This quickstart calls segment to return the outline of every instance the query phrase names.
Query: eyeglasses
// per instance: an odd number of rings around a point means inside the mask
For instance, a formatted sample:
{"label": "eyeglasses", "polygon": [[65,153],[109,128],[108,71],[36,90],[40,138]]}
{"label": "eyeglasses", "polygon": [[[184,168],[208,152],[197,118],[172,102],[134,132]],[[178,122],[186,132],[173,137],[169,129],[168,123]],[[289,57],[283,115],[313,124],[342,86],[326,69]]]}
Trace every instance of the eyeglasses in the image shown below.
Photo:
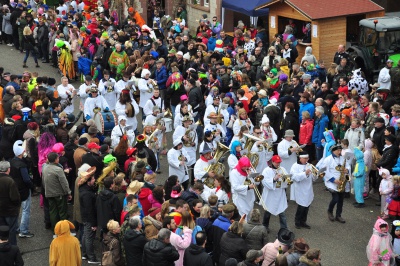
{"label": "eyeglasses", "polygon": [[263,132],[254,132],[254,134],[261,134]]}

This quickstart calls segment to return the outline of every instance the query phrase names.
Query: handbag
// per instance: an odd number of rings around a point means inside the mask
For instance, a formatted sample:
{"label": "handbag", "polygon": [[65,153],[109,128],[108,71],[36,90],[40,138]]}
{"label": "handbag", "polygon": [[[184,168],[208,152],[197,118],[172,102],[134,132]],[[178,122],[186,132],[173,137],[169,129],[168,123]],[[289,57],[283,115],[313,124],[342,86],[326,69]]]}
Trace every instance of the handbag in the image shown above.
{"label": "handbag", "polygon": [[115,266],[114,259],[113,260],[112,245],[117,241],[114,239],[107,245],[109,249],[110,250],[103,252],[101,265],[106,266]]}

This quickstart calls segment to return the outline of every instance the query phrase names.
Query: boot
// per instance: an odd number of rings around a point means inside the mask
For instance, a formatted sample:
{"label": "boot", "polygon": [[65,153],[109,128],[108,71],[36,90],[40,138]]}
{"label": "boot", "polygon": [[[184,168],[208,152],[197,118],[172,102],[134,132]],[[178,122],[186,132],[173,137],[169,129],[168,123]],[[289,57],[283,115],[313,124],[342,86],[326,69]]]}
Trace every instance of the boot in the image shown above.
{"label": "boot", "polygon": [[23,64],[23,68],[28,68],[28,67],[25,62]]}
{"label": "boot", "polygon": [[36,63],[36,68],[39,68],[40,67],[37,61]]}
{"label": "boot", "polygon": [[328,219],[333,222],[335,219],[333,215],[334,214],[328,211]]}

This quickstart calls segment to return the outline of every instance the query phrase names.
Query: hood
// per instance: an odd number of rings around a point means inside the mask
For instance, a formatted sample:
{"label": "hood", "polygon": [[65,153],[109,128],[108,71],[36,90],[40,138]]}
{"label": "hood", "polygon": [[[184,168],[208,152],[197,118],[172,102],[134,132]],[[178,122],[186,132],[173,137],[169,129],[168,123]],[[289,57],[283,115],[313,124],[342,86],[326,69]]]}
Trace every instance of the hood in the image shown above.
{"label": "hood", "polygon": [[324,131],[323,134],[327,143],[331,142],[335,142],[335,140],[332,130],[327,130],[329,131]]}
{"label": "hood", "polygon": [[364,155],[362,151],[358,148],[356,148],[358,147],[354,148],[354,154],[356,161],[360,163],[362,161],[363,163],[364,159]]}
{"label": "hood", "polygon": [[305,50],[305,54],[308,55],[312,55],[312,47],[307,47]]}
{"label": "hood", "polygon": [[149,249],[153,252],[158,252],[167,246],[166,245],[164,242],[163,242],[157,239],[154,239],[149,242]]}
{"label": "hood", "polygon": [[99,193],[100,198],[103,200],[107,200],[111,198],[114,194],[111,190],[107,189],[104,190]]}
{"label": "hood", "polygon": [[191,244],[187,249],[188,252],[193,255],[198,255],[202,253],[203,251],[204,253],[204,248],[200,246],[193,244]]}
{"label": "hood", "polygon": [[104,244],[106,245],[110,244],[113,239],[117,237],[110,232],[108,232],[108,233],[104,235],[103,240]]}
{"label": "hood", "polygon": [[159,231],[162,227],[162,223],[159,221],[153,218],[149,215],[143,218],[143,222],[146,226],[151,225],[155,226]]}
{"label": "hood", "polygon": [[70,235],[70,231],[71,229],[75,229],[74,225],[69,221],[67,220],[61,220],[63,221],[59,221],[56,225],[54,231],[57,236],[61,236],[66,235],[64,236]]}
{"label": "hood", "polygon": [[379,174],[381,177],[384,173],[385,174],[387,179],[392,177],[391,176],[391,175],[389,170],[381,167],[381,168],[378,169]]}
{"label": "hood", "polygon": [[27,130],[23,135],[23,139],[26,140],[30,140],[28,139],[33,138],[35,137],[31,131],[29,130]]}
{"label": "hood", "polygon": [[385,225],[388,226],[388,223],[386,221],[379,217],[375,223],[374,228],[377,232],[381,233],[380,225],[381,227],[381,225]]}
{"label": "hood", "polygon": [[353,75],[352,79],[363,79],[361,73],[361,68],[357,69],[352,71]]}
{"label": "hood", "polygon": [[124,237],[127,241],[131,241],[142,235],[143,234],[135,230],[131,229],[130,229],[126,231]]}
{"label": "hood", "polygon": [[153,194],[152,193],[151,189],[147,188],[142,188],[139,193],[138,198],[139,196],[139,199],[143,200],[147,199],[149,195]]}
{"label": "hood", "polygon": [[240,146],[242,144],[238,141],[234,141],[231,146],[230,154],[236,155],[236,147]]}
{"label": "hood", "polygon": [[320,264],[316,262],[314,262],[308,259],[306,259],[308,258],[304,255],[300,257],[299,262],[303,263],[309,266],[319,266]]}
{"label": "hood", "polygon": [[371,150],[373,146],[373,144],[372,140],[368,139],[365,139],[365,144],[364,142],[365,150]]}
{"label": "hood", "polygon": [[8,242],[4,242],[6,243],[0,243],[0,252],[8,252],[11,248],[11,244]]}

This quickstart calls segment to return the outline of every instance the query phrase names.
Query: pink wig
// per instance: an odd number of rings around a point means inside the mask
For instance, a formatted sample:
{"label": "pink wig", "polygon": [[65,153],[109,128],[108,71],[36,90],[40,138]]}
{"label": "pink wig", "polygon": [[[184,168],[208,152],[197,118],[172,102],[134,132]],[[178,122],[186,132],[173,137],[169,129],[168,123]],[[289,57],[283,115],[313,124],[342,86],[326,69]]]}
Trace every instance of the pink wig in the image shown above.
{"label": "pink wig", "polygon": [[38,147],[39,159],[38,168],[40,175],[42,172],[42,168],[43,164],[47,161],[47,155],[51,152],[53,147],[56,142],[56,140],[53,134],[48,132],[44,132],[41,136],[38,143]]}

